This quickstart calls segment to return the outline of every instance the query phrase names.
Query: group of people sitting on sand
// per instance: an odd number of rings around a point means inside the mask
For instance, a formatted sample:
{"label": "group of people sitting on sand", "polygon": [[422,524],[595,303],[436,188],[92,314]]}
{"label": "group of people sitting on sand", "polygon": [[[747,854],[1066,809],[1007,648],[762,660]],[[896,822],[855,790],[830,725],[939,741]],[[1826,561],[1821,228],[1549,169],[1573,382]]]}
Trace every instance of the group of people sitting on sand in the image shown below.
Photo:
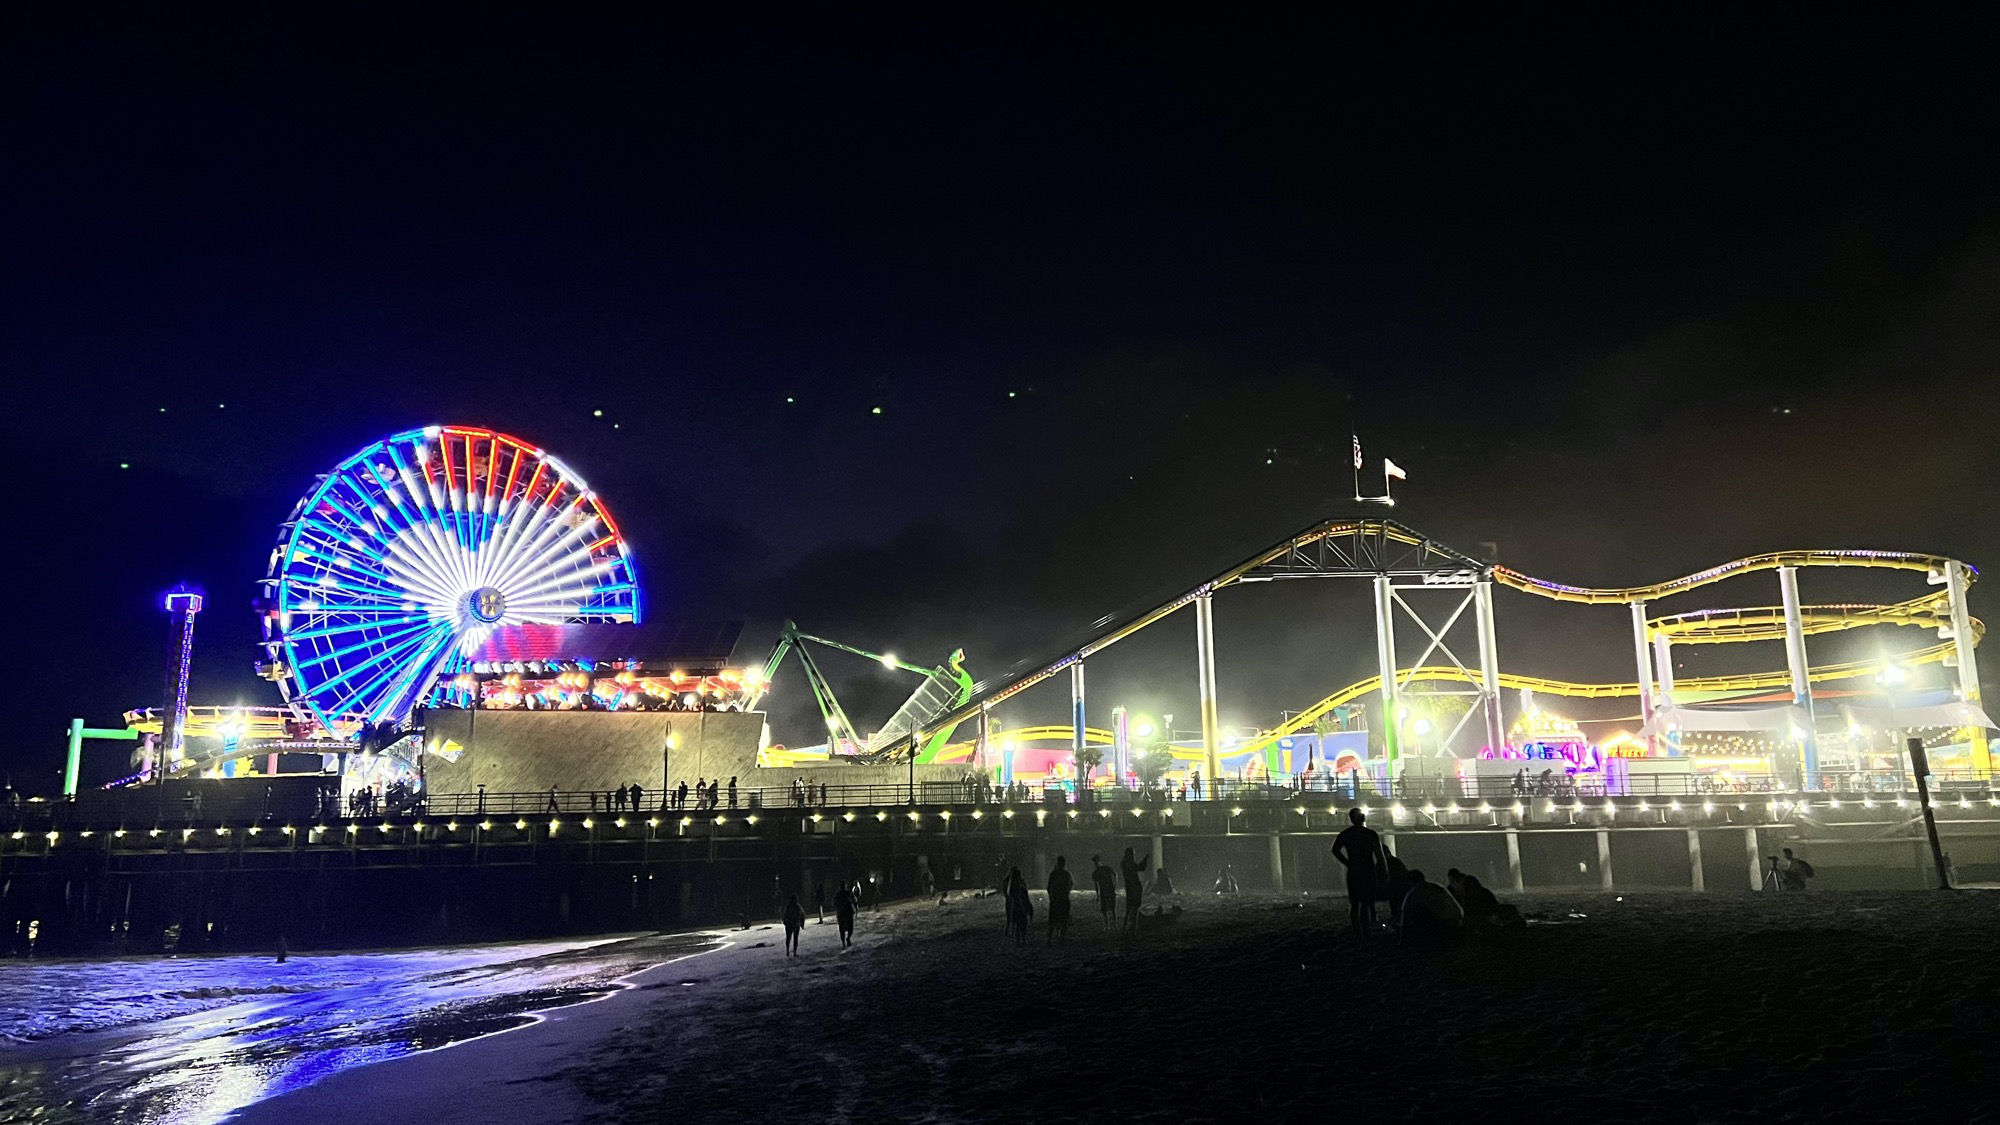
{"label": "group of people sitting on sand", "polygon": [[1464,937],[1479,937],[1524,929],[1526,923],[1516,908],[1502,903],[1477,877],[1454,868],[1448,872],[1445,886],[1430,881],[1421,870],[1409,868],[1383,847],[1380,834],[1366,826],[1366,816],[1357,808],[1349,811],[1350,826],[1337,836],[1331,854],[1345,867],[1351,926],[1356,936],[1369,936],[1381,930],[1376,906],[1386,901],[1390,910],[1389,928],[1408,940],[1449,941]]}

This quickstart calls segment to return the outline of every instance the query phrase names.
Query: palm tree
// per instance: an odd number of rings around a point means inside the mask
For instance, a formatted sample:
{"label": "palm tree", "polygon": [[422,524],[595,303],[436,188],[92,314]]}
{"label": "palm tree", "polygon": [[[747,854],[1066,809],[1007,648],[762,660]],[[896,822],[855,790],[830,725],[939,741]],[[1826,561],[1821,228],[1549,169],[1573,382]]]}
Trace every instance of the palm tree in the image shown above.
{"label": "palm tree", "polygon": [[1073,759],[1079,775],[1079,783],[1083,788],[1088,789],[1092,772],[1103,762],[1103,746],[1087,744],[1082,748],[1074,752]]}

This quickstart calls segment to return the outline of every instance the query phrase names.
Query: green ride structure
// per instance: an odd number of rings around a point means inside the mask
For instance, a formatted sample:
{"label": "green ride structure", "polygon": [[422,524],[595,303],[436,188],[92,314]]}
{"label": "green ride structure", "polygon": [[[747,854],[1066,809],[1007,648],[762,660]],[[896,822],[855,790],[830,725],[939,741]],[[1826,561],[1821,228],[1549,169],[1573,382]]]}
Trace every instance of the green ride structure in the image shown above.
{"label": "green ride structure", "polygon": [[[745,710],[754,710],[788,656],[795,656],[827,727],[830,755],[838,758],[841,744],[853,746],[852,760],[867,765],[906,759],[914,751],[916,765],[934,763],[956,729],[956,721],[932,730],[930,723],[939,716],[963,708],[975,691],[975,683],[964,667],[964,650],[954,650],[941,665],[927,668],[903,660],[890,653],[879,653],[798,630],[796,623],[787,620],[765,665],[761,682],[746,702]],[[923,681],[883,725],[864,738],[847,713],[813,655],[812,645],[871,659],[885,667],[923,676]]]}

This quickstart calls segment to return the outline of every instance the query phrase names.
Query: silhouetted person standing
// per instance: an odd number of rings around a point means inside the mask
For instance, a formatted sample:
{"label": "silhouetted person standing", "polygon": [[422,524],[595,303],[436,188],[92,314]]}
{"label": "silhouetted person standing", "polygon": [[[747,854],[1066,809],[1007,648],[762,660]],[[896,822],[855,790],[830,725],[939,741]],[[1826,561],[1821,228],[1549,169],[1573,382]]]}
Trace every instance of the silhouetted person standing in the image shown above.
{"label": "silhouetted person standing", "polygon": [[1333,857],[1345,866],[1351,928],[1356,935],[1364,934],[1376,924],[1375,904],[1385,885],[1387,868],[1379,833],[1365,826],[1365,814],[1358,809],[1349,809],[1350,826],[1338,834],[1331,850]]}
{"label": "silhouetted person standing", "polygon": [[732,776],[729,780],[727,786],[728,800],[729,808],[734,809],[738,807],[738,786],[736,777]]}
{"label": "silhouetted person standing", "polygon": [[1032,918],[1032,904],[1024,878],[1019,868],[1011,868],[1005,883],[1004,896],[1008,930],[1018,948],[1025,945]]}
{"label": "silhouetted person standing", "polygon": [[843,881],[835,894],[834,903],[839,936],[843,947],[851,946],[856,910],[856,900],[851,883]]}
{"label": "silhouetted person standing", "polygon": [[1066,941],[1071,908],[1070,898],[1073,887],[1073,877],[1066,867],[1066,857],[1058,855],[1055,861],[1055,866],[1047,881],[1047,890],[1049,898],[1048,917],[1048,943],[1052,945],[1056,935],[1060,932]]}
{"label": "silhouetted person standing", "polygon": [[1108,929],[1114,924],[1116,916],[1116,873],[1108,866],[1101,862],[1101,856],[1092,856],[1093,869],[1091,875],[1098,895],[1103,922]]}
{"label": "silhouetted person standing", "polygon": [[805,922],[804,909],[797,894],[790,895],[783,912],[783,921],[785,929],[786,949],[788,957],[796,956],[801,932]]}
{"label": "silhouetted person standing", "polygon": [[1144,859],[1134,860],[1134,849],[1127,847],[1120,862],[1120,869],[1123,874],[1126,899],[1125,928],[1135,930],[1143,896],[1143,884],[1139,875],[1149,867],[1150,855]]}

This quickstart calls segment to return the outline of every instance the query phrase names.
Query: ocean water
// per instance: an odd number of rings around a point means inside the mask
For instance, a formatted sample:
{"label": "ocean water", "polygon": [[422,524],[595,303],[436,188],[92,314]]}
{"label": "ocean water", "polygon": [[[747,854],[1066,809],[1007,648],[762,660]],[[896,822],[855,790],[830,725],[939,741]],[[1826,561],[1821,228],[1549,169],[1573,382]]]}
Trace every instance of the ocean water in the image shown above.
{"label": "ocean water", "polygon": [[299,953],[281,965],[271,957],[130,958],[42,963],[0,962],[0,1121],[208,1123],[221,1121],[237,1108],[302,1087],[338,1071],[502,1032],[534,1021],[536,1012],[597,998],[621,987],[621,979],[652,966],[717,947],[712,934],[675,934],[564,942],[524,943],[319,956]]}

